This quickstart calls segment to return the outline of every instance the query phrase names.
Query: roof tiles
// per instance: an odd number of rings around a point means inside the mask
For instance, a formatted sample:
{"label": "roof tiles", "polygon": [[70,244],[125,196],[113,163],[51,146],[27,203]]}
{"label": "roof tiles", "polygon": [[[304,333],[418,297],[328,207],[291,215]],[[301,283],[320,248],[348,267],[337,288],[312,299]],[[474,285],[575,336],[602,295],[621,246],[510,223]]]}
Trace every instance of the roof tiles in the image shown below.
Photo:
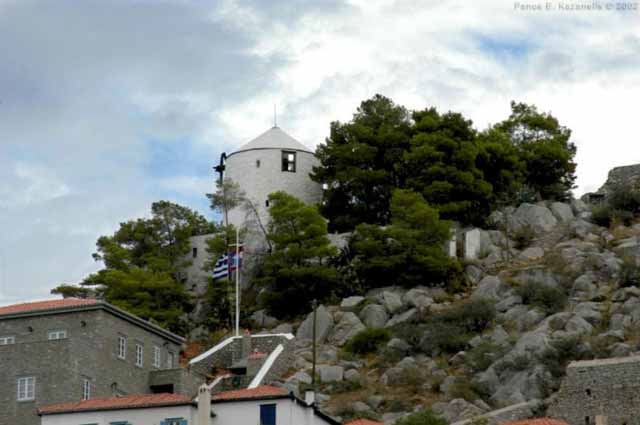
{"label": "roof tiles", "polygon": [[100,300],[92,299],[66,298],[66,299],[49,300],[26,303],[12,305],[0,307],[0,316],[4,315],[44,311],[73,308],[78,307],[86,307],[84,306],[99,304]]}
{"label": "roof tiles", "polygon": [[346,422],[345,425],[383,425],[383,422],[366,419],[362,418],[360,419],[356,419],[352,421]]}
{"label": "roof tiles", "polygon": [[194,403],[189,397],[179,394],[161,393],[163,394],[144,394],[130,395],[122,397],[100,398],[85,400],[81,401],[61,403],[42,407],[38,411],[41,415],[87,411],[110,410],[169,406],[186,405]]}
{"label": "roof tiles", "polygon": [[545,417],[537,418],[518,420],[500,422],[499,425],[568,425],[568,423],[563,420]]}

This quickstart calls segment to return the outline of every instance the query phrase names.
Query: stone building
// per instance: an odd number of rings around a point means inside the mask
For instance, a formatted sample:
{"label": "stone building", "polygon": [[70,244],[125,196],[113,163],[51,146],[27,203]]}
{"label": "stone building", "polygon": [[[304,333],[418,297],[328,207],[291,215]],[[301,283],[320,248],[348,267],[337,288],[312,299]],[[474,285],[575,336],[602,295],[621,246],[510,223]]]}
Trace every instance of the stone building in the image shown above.
{"label": "stone building", "polygon": [[605,418],[607,425],[630,425],[636,423],[640,412],[640,356],[630,356],[630,357],[580,361],[570,363],[566,370],[567,374],[563,380],[559,391],[548,407],[547,414],[552,417],[566,420],[571,425],[594,425],[597,417]]}
{"label": "stone building", "polygon": [[33,425],[41,423],[36,413],[38,407],[48,404],[99,397],[152,392],[177,392],[195,394],[202,379],[180,367],[178,359],[184,342],[182,337],[99,300],[70,298],[0,307],[0,383],[0,424]]}
{"label": "stone building", "polygon": [[[322,195],[322,189],[321,185],[311,180],[310,175],[313,167],[320,164],[311,150],[276,126],[275,126],[226,156],[226,160],[223,167],[224,177],[236,181],[255,207],[263,223],[268,222],[268,194],[278,191],[284,191],[309,204],[319,203]],[[243,208],[239,207],[230,211],[229,216],[230,223],[240,227],[253,218]]]}

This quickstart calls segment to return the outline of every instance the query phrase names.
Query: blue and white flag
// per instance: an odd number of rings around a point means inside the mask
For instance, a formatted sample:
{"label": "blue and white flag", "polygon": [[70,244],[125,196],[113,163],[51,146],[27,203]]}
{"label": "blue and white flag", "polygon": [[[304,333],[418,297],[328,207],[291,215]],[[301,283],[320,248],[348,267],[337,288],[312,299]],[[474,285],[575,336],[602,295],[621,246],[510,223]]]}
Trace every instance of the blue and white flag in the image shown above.
{"label": "blue and white flag", "polygon": [[227,254],[220,257],[217,261],[214,268],[213,275],[213,279],[217,279],[229,276],[229,259]]}

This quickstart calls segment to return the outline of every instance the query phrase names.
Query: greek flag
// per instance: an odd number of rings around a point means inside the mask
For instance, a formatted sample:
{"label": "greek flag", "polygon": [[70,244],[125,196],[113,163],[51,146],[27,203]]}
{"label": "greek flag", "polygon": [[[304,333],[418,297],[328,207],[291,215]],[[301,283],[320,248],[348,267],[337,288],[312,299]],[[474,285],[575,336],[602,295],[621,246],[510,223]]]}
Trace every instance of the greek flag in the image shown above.
{"label": "greek flag", "polygon": [[229,258],[227,254],[223,254],[217,261],[214,268],[213,275],[213,279],[217,279],[229,276]]}
{"label": "greek flag", "polygon": [[216,279],[226,277],[233,271],[241,267],[243,254],[242,250],[241,248],[239,254],[236,259],[236,252],[232,252],[227,254],[222,255],[217,261],[214,268],[213,274],[213,278]]}

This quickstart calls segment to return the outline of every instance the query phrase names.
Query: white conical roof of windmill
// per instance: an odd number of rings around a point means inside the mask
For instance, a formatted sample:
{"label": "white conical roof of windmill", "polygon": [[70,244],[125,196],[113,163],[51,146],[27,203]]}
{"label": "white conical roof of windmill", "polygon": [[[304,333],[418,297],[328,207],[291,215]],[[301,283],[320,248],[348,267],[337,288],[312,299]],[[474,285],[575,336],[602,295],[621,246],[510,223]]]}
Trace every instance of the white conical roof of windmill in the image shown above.
{"label": "white conical roof of windmill", "polygon": [[233,151],[229,156],[240,152],[259,149],[279,149],[301,151],[313,153],[311,149],[295,139],[280,128],[275,126]]}

